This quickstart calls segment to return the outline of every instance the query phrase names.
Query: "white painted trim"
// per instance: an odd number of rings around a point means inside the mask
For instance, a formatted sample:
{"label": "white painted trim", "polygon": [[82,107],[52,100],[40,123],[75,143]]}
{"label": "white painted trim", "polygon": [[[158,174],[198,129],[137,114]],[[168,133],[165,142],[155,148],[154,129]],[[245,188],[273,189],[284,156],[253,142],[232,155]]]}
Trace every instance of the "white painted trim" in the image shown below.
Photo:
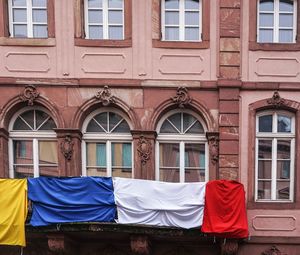
{"label": "white painted trim", "polygon": [[9,161],[9,176],[10,178],[14,178],[15,177],[14,174],[14,164],[13,149],[13,141],[10,137],[8,141],[8,145]]}
{"label": "white painted trim", "polygon": [[185,143],[181,141],[179,145],[179,169],[180,167],[179,174],[179,181],[181,182],[185,182]]}

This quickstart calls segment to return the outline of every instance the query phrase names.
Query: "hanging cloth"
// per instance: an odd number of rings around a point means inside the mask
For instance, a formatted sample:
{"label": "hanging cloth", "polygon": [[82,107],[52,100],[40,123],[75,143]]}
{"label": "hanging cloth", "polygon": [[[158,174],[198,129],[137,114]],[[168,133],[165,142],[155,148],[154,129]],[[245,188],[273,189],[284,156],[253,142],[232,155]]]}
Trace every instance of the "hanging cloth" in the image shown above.
{"label": "hanging cloth", "polygon": [[26,246],[25,233],[25,224],[27,213],[27,179],[0,179],[0,245],[13,245]]}

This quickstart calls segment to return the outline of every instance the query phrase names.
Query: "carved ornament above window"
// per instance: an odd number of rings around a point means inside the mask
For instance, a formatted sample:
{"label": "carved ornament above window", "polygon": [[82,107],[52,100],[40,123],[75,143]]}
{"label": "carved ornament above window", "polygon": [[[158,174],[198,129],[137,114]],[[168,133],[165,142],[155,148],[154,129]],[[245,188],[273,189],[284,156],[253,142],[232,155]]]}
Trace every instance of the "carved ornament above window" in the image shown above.
{"label": "carved ornament above window", "polygon": [[99,100],[103,105],[103,106],[107,106],[111,104],[111,103],[115,103],[115,101],[114,96],[112,96],[110,88],[108,86],[104,86],[103,90],[100,90],[95,96],[95,98]]}
{"label": "carved ornament above window", "polygon": [[261,253],[261,255],[287,255],[286,253],[282,253],[275,245],[273,246],[267,250]]}
{"label": "carved ornament above window", "polygon": [[284,99],[281,97],[280,96],[278,91],[275,91],[272,97],[273,98],[268,99],[267,102],[269,104],[274,106],[275,107],[280,107],[286,104],[285,99]]}
{"label": "carved ornament above window", "polygon": [[38,98],[40,93],[37,90],[35,86],[31,85],[27,85],[24,90],[22,94],[21,93],[19,97],[22,102],[27,102],[28,106],[32,106],[33,105],[36,98]]}
{"label": "carved ornament above window", "polygon": [[179,87],[177,90],[176,96],[175,96],[171,98],[174,103],[178,105],[179,108],[184,108],[192,102],[192,98],[190,97],[188,93],[188,89],[185,87]]}
{"label": "carved ornament above window", "polygon": [[147,138],[142,135],[143,136],[140,136],[137,149],[139,156],[141,159],[142,166],[143,165],[145,165],[150,158],[152,151],[152,147],[150,142]]}
{"label": "carved ornament above window", "polygon": [[74,148],[73,150],[74,144],[73,140],[72,142],[72,137],[70,135],[66,135],[64,139],[65,140],[60,143],[61,151],[62,152],[64,156],[68,161],[71,160],[73,154]]}

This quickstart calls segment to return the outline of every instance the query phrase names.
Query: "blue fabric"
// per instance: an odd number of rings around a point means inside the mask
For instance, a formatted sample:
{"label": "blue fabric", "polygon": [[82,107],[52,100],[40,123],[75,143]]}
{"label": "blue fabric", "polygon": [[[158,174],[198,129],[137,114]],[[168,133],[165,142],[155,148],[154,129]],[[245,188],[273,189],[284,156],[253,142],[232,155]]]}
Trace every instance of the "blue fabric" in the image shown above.
{"label": "blue fabric", "polygon": [[74,222],[110,222],[115,220],[116,208],[114,198],[112,178],[103,177],[84,177],[66,178],[41,177],[37,178],[28,178],[28,197],[33,203],[33,211],[30,224],[34,226],[44,226],[52,224]]}

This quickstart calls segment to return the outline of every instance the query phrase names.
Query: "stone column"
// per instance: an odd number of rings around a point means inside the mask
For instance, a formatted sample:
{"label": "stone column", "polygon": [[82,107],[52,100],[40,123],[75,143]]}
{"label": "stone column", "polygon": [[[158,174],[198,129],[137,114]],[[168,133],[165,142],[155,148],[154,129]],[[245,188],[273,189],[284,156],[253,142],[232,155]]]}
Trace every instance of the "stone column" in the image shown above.
{"label": "stone column", "polygon": [[9,134],[7,130],[3,128],[1,128],[0,131],[0,178],[8,178],[9,176],[9,164],[8,147],[8,140]]}

